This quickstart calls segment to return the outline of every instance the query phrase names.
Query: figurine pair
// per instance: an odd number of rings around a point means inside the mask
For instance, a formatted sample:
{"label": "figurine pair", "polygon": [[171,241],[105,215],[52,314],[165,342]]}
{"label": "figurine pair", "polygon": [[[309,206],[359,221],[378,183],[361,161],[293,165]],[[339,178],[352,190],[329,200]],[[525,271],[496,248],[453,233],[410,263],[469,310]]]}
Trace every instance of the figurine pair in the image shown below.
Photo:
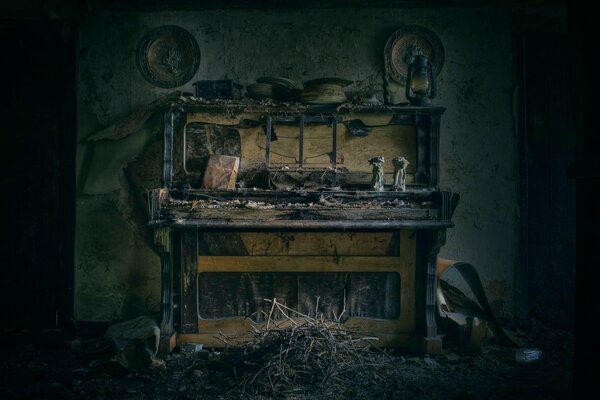
{"label": "figurine pair", "polygon": [[[406,168],[410,163],[402,156],[397,156],[392,159],[392,163],[394,166],[394,183],[391,190],[400,191],[406,191]],[[385,160],[383,156],[376,156],[378,157],[373,157],[368,160],[371,165],[373,165],[373,169],[371,183],[372,189],[375,191],[384,191],[384,181],[383,164]]]}

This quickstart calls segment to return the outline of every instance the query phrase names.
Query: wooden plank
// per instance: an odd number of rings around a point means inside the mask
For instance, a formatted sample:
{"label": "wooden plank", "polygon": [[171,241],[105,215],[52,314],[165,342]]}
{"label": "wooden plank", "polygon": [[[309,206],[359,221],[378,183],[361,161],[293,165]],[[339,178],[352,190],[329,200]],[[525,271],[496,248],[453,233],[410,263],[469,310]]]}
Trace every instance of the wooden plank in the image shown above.
{"label": "wooden plank", "polygon": [[[371,332],[385,333],[389,334],[396,333],[406,333],[414,331],[414,324],[410,324],[407,318],[402,317],[394,320],[390,320],[356,317],[352,317],[344,322],[344,326],[362,333]],[[233,317],[234,318],[212,319],[200,319],[198,325],[198,331],[204,333],[213,332],[217,333],[222,332],[226,334],[250,334],[257,329],[263,329],[267,322],[253,323],[249,318]],[[270,321],[271,327],[275,321],[278,327],[282,329],[290,328],[292,323],[288,320]],[[300,324],[305,321],[301,318],[292,318],[296,323]]]}
{"label": "wooden plank", "polygon": [[433,209],[393,208],[364,209],[360,208],[328,209],[307,208],[292,209],[266,209],[244,208],[208,208],[191,211],[187,209],[171,209],[163,213],[173,219],[197,219],[242,220],[343,220],[347,221],[404,219],[415,220],[434,220],[439,218],[439,210]]}
{"label": "wooden plank", "polygon": [[[189,343],[202,343],[204,348],[223,348],[227,346],[223,341],[218,339],[219,335],[218,333],[201,333],[199,334],[182,334],[178,335],[177,340],[178,345]],[[235,335],[235,337],[229,337],[227,341],[232,345],[240,345],[248,342],[256,338],[251,334],[245,334],[241,335]]]}
{"label": "wooden plank", "polygon": [[400,283],[401,288],[400,290],[401,296],[400,303],[400,314],[406,321],[410,321],[410,327],[406,328],[414,332],[416,329],[416,293],[415,289],[416,285],[416,248],[416,232],[413,230],[402,230],[400,233],[399,243],[400,249],[400,256],[403,262],[402,264],[404,269],[400,271],[401,278]]}
{"label": "wooden plank", "polygon": [[238,234],[245,246],[248,255],[257,256],[295,255],[350,256],[392,256],[397,255],[398,247],[392,245],[393,232],[354,233],[326,232],[316,235],[312,232],[243,232]]}
{"label": "wooden plank", "polygon": [[198,272],[287,272],[292,271],[301,272],[368,272],[397,271],[409,262],[403,258],[397,257],[344,256],[227,256],[199,256],[197,263]]}
{"label": "wooden plank", "polygon": [[[369,333],[369,336],[374,336],[379,339],[371,342],[379,347],[408,347],[413,348],[415,347],[415,343],[418,339],[416,335],[412,333],[396,333],[392,334],[380,333]],[[207,333],[201,333],[199,334],[179,334],[177,337],[177,344],[179,345],[187,343],[202,343],[205,348],[222,348],[226,347],[225,343],[217,338],[219,334]],[[243,344],[256,338],[250,334],[244,335],[237,335],[228,339],[231,344]]]}
{"label": "wooden plank", "polygon": [[[390,334],[399,333],[410,333],[414,332],[414,325],[407,318],[403,317],[393,320],[378,319],[358,317],[352,317],[344,322],[344,326],[364,334],[374,332]],[[249,318],[233,317],[234,318],[212,319],[200,319],[198,323],[198,331],[202,333],[210,333],[217,334],[220,332],[230,335],[250,335],[257,329],[264,329],[266,322],[254,323]],[[271,326],[275,323],[279,328],[283,329],[290,328],[292,323],[288,320],[270,321]],[[299,324],[303,323],[303,318],[293,318],[294,321]]]}
{"label": "wooden plank", "polygon": [[171,353],[176,346],[177,344],[177,335],[178,334],[174,333],[170,335],[165,335],[161,336],[159,344],[158,353],[163,354],[167,354]]}
{"label": "wooden plank", "polygon": [[246,333],[249,334],[254,332],[253,325],[262,325],[260,324],[254,324],[250,319],[243,317],[231,317],[233,318],[210,319],[200,319],[198,322],[198,332],[212,332],[235,333],[242,334]]}
{"label": "wooden plank", "polygon": [[[437,200],[434,193],[442,193],[431,188],[422,187],[423,190],[400,192],[393,191],[375,192],[369,189],[361,190],[339,190],[307,191],[283,192],[279,190],[274,190],[254,188],[250,190],[246,189],[241,189],[234,191],[209,191],[191,189],[184,192],[180,189],[173,189],[169,190],[169,195],[173,198],[181,200],[184,194],[190,199],[206,200],[206,194],[225,199],[239,199],[242,194],[244,199],[256,201],[284,201],[294,203],[299,203],[318,202],[321,196],[325,196],[334,200],[354,201],[385,200],[393,200],[397,199],[409,202],[431,202]],[[290,168],[290,172],[295,170]]]}
{"label": "wooden plank", "polygon": [[201,101],[189,101],[179,105],[185,112],[194,113],[198,115],[225,115],[235,117],[247,113],[252,113],[260,115],[267,113],[276,113],[287,114],[301,112],[315,114],[336,114],[340,119],[352,114],[356,119],[356,115],[375,114],[387,115],[394,114],[407,116],[416,115],[440,114],[444,112],[446,108],[439,106],[411,106],[379,105],[355,105],[340,107],[336,105],[331,106],[300,104],[301,103],[268,105],[260,104],[250,104],[238,102],[232,102],[217,104],[204,103]]}
{"label": "wooden plank", "polygon": [[229,113],[213,112],[204,112],[194,113],[192,112],[187,114],[187,123],[196,123],[200,122],[209,124],[222,125],[237,125],[244,119],[256,121],[260,121],[261,113],[244,112],[234,115]]}
{"label": "wooden plank", "polygon": [[197,308],[197,287],[198,269],[197,265],[198,249],[198,238],[197,229],[181,229],[181,244],[181,332],[186,333],[190,333],[197,332],[198,315]]}
{"label": "wooden plank", "polygon": [[[391,320],[357,317],[353,317],[344,322],[344,326],[361,333],[366,334],[370,332],[387,333],[397,333],[414,332],[413,326],[407,323],[406,318],[402,318]],[[253,326],[257,329],[264,329],[266,322],[254,323],[249,318],[234,317],[236,318],[210,319],[202,319],[198,321],[198,332],[222,332],[226,334],[242,334],[255,332]],[[283,329],[290,328],[293,324],[288,320],[281,320],[269,323],[272,326],[274,322],[279,328]],[[304,318],[292,318],[296,323],[300,324],[304,322]]]}
{"label": "wooden plank", "polygon": [[450,228],[454,226],[453,222],[446,220],[365,220],[351,221],[329,220],[239,220],[213,219],[176,219],[174,220],[159,220],[150,222],[148,226],[157,227],[167,227],[180,228],[197,227],[206,230],[220,230],[227,229],[233,231],[241,230],[288,231],[311,231],[315,232],[332,231],[389,231],[403,229],[435,229]]}
{"label": "wooden plank", "polygon": [[243,233],[233,232],[207,232],[199,231],[199,255],[214,256],[226,255],[231,256],[237,256],[250,255],[246,248],[245,244],[241,237]]}

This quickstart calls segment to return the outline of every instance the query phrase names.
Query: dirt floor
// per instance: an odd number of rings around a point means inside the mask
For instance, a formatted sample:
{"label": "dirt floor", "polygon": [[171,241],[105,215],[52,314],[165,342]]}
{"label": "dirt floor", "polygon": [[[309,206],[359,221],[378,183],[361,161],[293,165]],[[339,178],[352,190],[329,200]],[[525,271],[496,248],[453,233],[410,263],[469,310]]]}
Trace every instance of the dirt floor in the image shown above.
{"label": "dirt floor", "polygon": [[164,357],[164,363],[136,372],[129,371],[99,355],[66,348],[60,340],[51,343],[35,340],[9,347],[4,340],[0,364],[0,399],[99,399],[148,400],[171,399],[261,399],[272,398],[305,400],[312,399],[533,399],[568,399],[573,397],[573,335],[538,326],[530,336],[528,346],[535,346],[543,351],[542,360],[520,365],[515,359],[516,349],[491,345],[484,346],[482,355],[466,355],[451,351],[435,356],[411,355],[397,351],[381,355],[381,365],[368,364],[363,367],[373,379],[365,379],[365,374],[348,375],[341,385],[330,381],[323,386],[315,382],[302,384],[272,393],[255,393],[243,388],[235,366],[236,360],[222,349],[191,353],[177,352]]}

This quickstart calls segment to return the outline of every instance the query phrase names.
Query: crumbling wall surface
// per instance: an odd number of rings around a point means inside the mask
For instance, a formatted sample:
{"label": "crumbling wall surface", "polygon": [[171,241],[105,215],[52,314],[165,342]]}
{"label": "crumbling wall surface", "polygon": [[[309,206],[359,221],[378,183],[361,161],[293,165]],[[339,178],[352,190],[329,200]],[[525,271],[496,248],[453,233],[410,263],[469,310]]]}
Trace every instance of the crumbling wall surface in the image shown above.
{"label": "crumbling wall surface", "polygon": [[[196,38],[202,54],[197,76],[178,90],[191,91],[194,80],[231,78],[245,86],[261,76],[277,75],[290,77],[300,82],[319,77],[338,76],[355,81],[358,89],[383,89],[383,48],[388,37],[403,24],[424,25],[438,34],[446,50],[445,65],[439,77],[439,94],[433,103],[447,107],[441,126],[441,188],[461,193],[461,200],[454,216],[456,227],[450,230],[441,256],[473,263],[479,270],[493,306],[500,316],[511,316],[513,311],[513,277],[517,250],[516,146],[511,107],[512,96],[510,11],[502,9],[347,9],[312,10],[244,10],[143,13],[92,13],[81,26],[78,53],[78,147],[77,152],[78,186],[76,234],[75,308],[77,320],[96,320],[127,318],[146,313],[158,313],[160,300],[160,269],[158,256],[153,250],[143,227],[139,194],[160,181],[160,116],[151,116],[126,137],[93,141],[86,140],[113,123],[172,91],[156,87],[144,80],[136,66],[136,47],[147,31],[160,25],[173,24],[185,28]],[[154,153],[156,169],[140,168],[139,163]]]}

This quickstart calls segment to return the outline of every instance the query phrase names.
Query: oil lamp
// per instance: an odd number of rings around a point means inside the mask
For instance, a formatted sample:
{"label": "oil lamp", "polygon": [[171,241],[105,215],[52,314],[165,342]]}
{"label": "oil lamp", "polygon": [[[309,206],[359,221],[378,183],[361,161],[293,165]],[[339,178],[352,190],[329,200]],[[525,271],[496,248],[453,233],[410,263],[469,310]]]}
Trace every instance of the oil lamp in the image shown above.
{"label": "oil lamp", "polygon": [[436,86],[435,77],[433,71],[433,66],[426,56],[422,55],[415,55],[413,61],[409,66],[407,74],[406,91],[406,97],[412,106],[425,106],[431,104],[431,99],[436,96]]}

